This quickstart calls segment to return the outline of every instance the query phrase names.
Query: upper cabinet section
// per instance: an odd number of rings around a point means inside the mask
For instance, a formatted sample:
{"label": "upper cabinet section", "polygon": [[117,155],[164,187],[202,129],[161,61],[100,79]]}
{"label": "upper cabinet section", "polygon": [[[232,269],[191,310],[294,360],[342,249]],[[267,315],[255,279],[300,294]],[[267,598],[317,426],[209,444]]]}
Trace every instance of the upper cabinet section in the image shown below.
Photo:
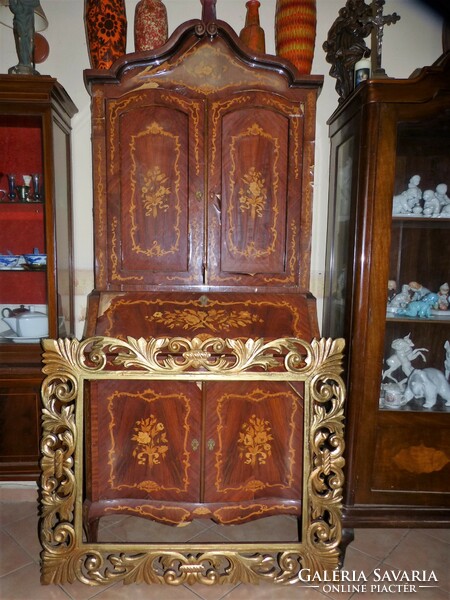
{"label": "upper cabinet section", "polygon": [[179,27],[159,53],[125,55],[108,71],[86,70],[85,78],[92,97],[97,290],[210,289],[275,289],[283,287],[283,291],[306,291],[309,285],[311,224],[316,99],[323,77],[306,76],[296,80],[295,70],[288,63],[266,55],[251,56],[228,25],[220,21],[209,22],[206,30],[202,21],[191,21]]}

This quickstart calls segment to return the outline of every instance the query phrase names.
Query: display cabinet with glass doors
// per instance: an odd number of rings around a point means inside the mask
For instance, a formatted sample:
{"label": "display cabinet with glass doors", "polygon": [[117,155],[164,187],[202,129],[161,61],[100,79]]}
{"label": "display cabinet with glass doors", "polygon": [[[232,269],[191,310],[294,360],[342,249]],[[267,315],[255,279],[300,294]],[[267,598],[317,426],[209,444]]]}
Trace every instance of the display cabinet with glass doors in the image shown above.
{"label": "display cabinet with glass doors", "polygon": [[70,122],[77,109],[63,88],[53,78],[45,76],[0,75],[0,376],[0,479],[32,479],[38,476],[41,364],[41,339],[45,337],[62,337],[72,334],[74,325],[73,302],[70,149]]}
{"label": "display cabinet with glass doors", "polygon": [[450,521],[450,306],[450,55],[446,54],[430,67],[423,68],[408,79],[382,79],[365,82],[339,107],[329,120],[331,146],[329,221],[327,239],[326,300],[322,334],[346,338],[348,401],[347,428],[347,484],[345,496],[344,523],[347,527],[381,524],[388,526],[437,526]]}

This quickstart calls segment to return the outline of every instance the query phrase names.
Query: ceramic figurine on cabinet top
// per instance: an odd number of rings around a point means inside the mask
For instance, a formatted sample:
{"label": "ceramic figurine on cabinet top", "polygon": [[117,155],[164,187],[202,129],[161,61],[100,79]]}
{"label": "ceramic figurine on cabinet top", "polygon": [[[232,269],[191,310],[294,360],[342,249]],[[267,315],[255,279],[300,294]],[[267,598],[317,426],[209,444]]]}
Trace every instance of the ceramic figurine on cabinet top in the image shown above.
{"label": "ceramic figurine on cabinet top", "polygon": [[9,7],[14,16],[13,21],[13,28],[16,47],[19,62],[16,66],[9,69],[9,73],[29,75],[38,74],[33,65],[34,38],[35,34],[35,28],[34,24],[35,18],[34,11],[39,8],[42,13],[39,0],[9,0]]}

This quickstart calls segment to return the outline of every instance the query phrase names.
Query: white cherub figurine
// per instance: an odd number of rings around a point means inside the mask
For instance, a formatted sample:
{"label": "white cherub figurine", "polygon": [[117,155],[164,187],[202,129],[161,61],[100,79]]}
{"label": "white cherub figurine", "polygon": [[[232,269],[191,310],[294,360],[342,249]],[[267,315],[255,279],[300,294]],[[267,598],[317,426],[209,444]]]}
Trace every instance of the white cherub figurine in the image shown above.
{"label": "white cherub figurine", "polygon": [[410,179],[408,185],[408,189],[414,189],[418,191],[420,197],[422,193],[418,186],[421,180],[421,176],[417,175],[413,175]]}
{"label": "white cherub figurine", "polygon": [[426,190],[423,194],[424,203],[423,212],[425,216],[435,217],[440,214],[441,208],[439,200],[436,196],[434,190]]}
{"label": "white cherub figurine", "polygon": [[440,204],[442,210],[443,206],[450,205],[450,199],[447,195],[447,186],[445,183],[441,183],[436,186],[436,189],[435,194]]}
{"label": "white cherub figurine", "polygon": [[410,214],[412,213],[417,214],[422,214],[422,209],[420,205],[420,201],[422,197],[422,192],[418,186],[421,179],[419,175],[414,175],[409,181],[408,188],[399,194],[393,197],[393,215]]}

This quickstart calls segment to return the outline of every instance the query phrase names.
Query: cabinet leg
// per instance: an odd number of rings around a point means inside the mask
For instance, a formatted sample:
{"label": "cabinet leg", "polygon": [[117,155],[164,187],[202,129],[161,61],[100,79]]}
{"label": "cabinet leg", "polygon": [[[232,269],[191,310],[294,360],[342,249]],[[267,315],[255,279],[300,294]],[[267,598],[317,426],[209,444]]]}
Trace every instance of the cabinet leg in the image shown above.
{"label": "cabinet leg", "polygon": [[99,522],[100,518],[96,518],[91,520],[87,519],[85,521],[84,526],[87,542],[91,542],[93,543],[97,542],[98,538],[98,530]]}
{"label": "cabinet leg", "polygon": [[346,550],[348,545],[354,540],[354,532],[353,528],[344,528],[342,532],[342,540],[340,546],[340,554],[338,566],[340,570],[344,563]]}

